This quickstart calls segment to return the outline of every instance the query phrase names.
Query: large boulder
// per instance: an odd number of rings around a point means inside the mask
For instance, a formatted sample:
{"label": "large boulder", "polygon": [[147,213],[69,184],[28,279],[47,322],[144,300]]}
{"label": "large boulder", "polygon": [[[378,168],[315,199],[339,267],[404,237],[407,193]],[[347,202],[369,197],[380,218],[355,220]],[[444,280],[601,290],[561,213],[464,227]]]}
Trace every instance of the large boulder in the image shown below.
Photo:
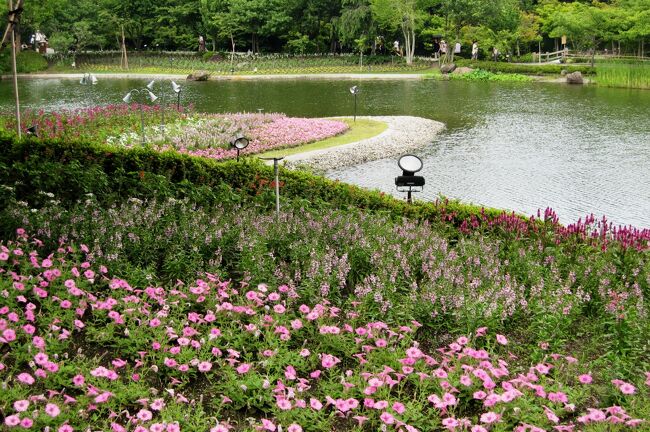
{"label": "large boulder", "polygon": [[441,73],[443,74],[447,74],[453,72],[456,68],[456,64],[454,63],[451,63],[447,64],[443,64],[440,68]]}
{"label": "large boulder", "polygon": [[196,71],[187,76],[187,80],[194,81],[207,81],[209,77],[209,73],[206,71]]}
{"label": "large boulder", "polygon": [[453,70],[453,74],[456,75],[462,75],[473,72],[475,70],[469,67],[458,67]]}
{"label": "large boulder", "polygon": [[582,76],[581,72],[577,71],[576,72],[570,73],[566,75],[566,82],[569,84],[583,84],[584,82],[583,76]]}

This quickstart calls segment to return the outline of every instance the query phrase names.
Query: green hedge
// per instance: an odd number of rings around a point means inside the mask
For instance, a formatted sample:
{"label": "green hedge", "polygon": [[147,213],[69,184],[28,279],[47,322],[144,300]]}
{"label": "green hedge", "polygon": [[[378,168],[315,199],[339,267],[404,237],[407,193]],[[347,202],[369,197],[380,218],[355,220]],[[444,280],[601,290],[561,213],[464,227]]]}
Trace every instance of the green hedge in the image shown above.
{"label": "green hedge", "polygon": [[[42,71],[48,69],[48,63],[44,57],[44,56],[35,51],[28,50],[17,53],[16,64],[18,73],[29,73]],[[0,73],[8,73],[12,72],[11,57],[11,49],[4,49],[0,54]]]}
{"label": "green hedge", "polygon": [[516,73],[532,75],[561,74],[563,69],[570,73],[578,71],[585,75],[591,75],[595,74],[595,69],[589,66],[583,65],[555,64],[540,65],[532,63],[530,64],[519,64],[503,62],[481,61],[463,60],[459,60],[455,63],[459,66],[477,68],[491,72],[497,72]]}
{"label": "green hedge", "polygon": [[[245,158],[239,163],[232,161],[221,162],[169,152],[162,153],[145,149],[127,150],[101,145],[55,141],[24,140],[19,143],[7,134],[0,136],[0,144],[4,150],[0,155],[0,183],[15,188],[15,197],[37,207],[45,198],[42,192],[51,192],[65,204],[76,202],[92,192],[102,204],[111,204],[131,197],[146,198],[163,196],[171,197],[192,195],[195,200],[206,203],[219,199],[224,188],[234,190],[238,196],[267,196],[272,204],[273,188],[273,170],[255,158]],[[406,217],[438,221],[442,219],[458,223],[485,213],[491,217],[500,216],[502,211],[448,201],[437,203],[419,203],[411,205],[383,193],[365,190],[358,187],[327,179],[304,172],[281,169],[282,193],[284,197],[305,201],[311,205],[322,205],[337,208],[353,207],[389,213],[396,217]],[[3,199],[0,191],[0,206]]]}

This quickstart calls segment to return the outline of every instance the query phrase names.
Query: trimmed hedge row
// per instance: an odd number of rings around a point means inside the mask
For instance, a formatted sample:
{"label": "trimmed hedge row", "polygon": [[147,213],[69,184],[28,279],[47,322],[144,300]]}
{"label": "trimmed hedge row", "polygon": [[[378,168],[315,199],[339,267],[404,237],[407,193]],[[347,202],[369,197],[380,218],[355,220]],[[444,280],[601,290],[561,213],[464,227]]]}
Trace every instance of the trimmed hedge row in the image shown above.
{"label": "trimmed hedge row", "polygon": [[[39,141],[27,139],[19,142],[6,134],[0,137],[0,144],[4,150],[0,155],[0,183],[15,188],[15,197],[36,207],[49,197],[43,193],[51,192],[65,205],[75,203],[91,192],[101,203],[109,205],[127,198],[182,197],[190,195],[197,201],[207,203],[223,199],[224,191],[237,192],[231,196],[268,196],[269,204],[273,202],[273,170],[257,159],[244,158],[242,162],[228,161],[221,162],[169,152],[158,152],[146,149],[128,150],[101,145],[55,141]],[[340,208],[352,207],[390,213],[396,217],[406,217],[438,221],[442,218],[456,223],[485,215],[491,218],[503,215],[502,211],[448,201],[436,203],[418,203],[411,205],[383,193],[365,190],[358,187],[316,176],[305,172],[281,169],[281,193],[284,197],[306,201],[311,204]]]}

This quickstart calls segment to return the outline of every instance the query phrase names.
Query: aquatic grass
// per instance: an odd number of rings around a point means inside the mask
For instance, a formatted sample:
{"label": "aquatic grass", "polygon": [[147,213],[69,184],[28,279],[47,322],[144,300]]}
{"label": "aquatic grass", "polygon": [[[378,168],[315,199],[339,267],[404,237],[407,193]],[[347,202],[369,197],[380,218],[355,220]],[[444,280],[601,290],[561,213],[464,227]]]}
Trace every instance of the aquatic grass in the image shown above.
{"label": "aquatic grass", "polygon": [[609,62],[597,63],[596,70],[597,70],[596,83],[601,86],[646,89],[650,89],[650,62],[627,63]]}

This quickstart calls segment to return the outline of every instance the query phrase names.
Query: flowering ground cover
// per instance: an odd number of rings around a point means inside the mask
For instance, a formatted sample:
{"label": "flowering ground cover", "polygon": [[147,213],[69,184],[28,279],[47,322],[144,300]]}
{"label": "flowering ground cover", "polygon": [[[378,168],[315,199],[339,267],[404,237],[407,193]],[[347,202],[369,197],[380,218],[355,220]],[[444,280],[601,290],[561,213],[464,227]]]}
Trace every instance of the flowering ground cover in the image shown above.
{"label": "flowering ground cover", "polygon": [[[57,112],[52,112],[28,110],[21,114],[23,134],[27,134],[28,127],[36,126],[38,137],[45,140],[52,139],[64,139],[70,141],[103,142],[112,135],[129,133],[139,139],[140,125],[141,120],[140,107],[143,109],[145,125],[158,125],[161,118],[161,105],[135,104],[118,104],[71,110],[64,110]],[[165,111],[166,118],[173,121],[184,118],[183,108],[179,111],[170,105]],[[15,119],[11,115],[1,120],[7,130],[15,130]]]}
{"label": "flowering ground cover", "polygon": [[[171,106],[165,109],[165,127],[161,126],[162,114],[160,105],[120,104],[57,112],[27,111],[23,113],[23,133],[27,134],[28,127],[36,126],[38,138],[44,140],[58,139],[109,144],[130,148],[141,147],[141,106],[145,125],[146,146],[162,151],[171,150],[192,155],[217,159],[234,158],[237,153],[230,143],[237,136],[246,136],[250,141],[249,145],[241,154],[253,154],[275,149],[298,146],[336,136],[348,130],[349,126],[345,122],[322,119],[292,118],[279,113],[267,114],[248,114],[244,113],[222,114],[189,114],[191,107],[178,110]],[[0,122],[8,130],[13,130],[15,126],[14,120],[9,116]]]}
{"label": "flowering ground cover", "polygon": [[650,416],[650,324],[646,299],[650,293],[650,231],[615,227],[605,219],[592,218],[562,227],[551,209],[530,218],[445,202],[408,206],[391,198],[303,173],[282,171],[282,215],[275,219],[272,171],[255,160],[218,162],[157,151],[37,140],[11,143],[0,157],[0,421],[1,430],[276,431],[592,431],[647,430]]}
{"label": "flowering ground cover", "polygon": [[362,303],[352,300],[342,309],[323,299],[306,299],[293,287],[284,284],[277,287],[223,281],[208,272],[195,280],[163,286],[155,278],[138,283],[116,276],[101,263],[88,245],[61,243],[51,254],[39,240],[18,229],[16,240],[0,244],[0,287],[4,304],[0,310],[0,377],[3,381],[0,405],[5,429],[70,431],[92,429],[119,431],[240,430],[276,431],[339,430],[418,430],[525,431],[624,430],[646,425],[650,373],[639,373],[634,383],[623,379],[605,380],[575,356],[547,352],[536,361],[518,358],[509,338],[484,327],[437,345],[417,337],[424,324],[409,319],[392,323],[366,319]]}
{"label": "flowering ground cover", "polygon": [[[232,139],[238,136],[246,136],[250,141],[248,146],[240,154],[253,154],[281,148],[293,147],[321,140],[338,135],[350,128],[345,122],[323,119],[293,118],[278,113],[268,114],[232,113],[234,114],[202,114],[171,125],[163,132],[158,128],[151,136],[150,145],[159,150],[172,150],[196,156],[218,159],[234,158],[238,152],[230,144]],[[110,137],[107,142],[132,147],[139,145],[138,137],[124,135],[116,137]]]}

